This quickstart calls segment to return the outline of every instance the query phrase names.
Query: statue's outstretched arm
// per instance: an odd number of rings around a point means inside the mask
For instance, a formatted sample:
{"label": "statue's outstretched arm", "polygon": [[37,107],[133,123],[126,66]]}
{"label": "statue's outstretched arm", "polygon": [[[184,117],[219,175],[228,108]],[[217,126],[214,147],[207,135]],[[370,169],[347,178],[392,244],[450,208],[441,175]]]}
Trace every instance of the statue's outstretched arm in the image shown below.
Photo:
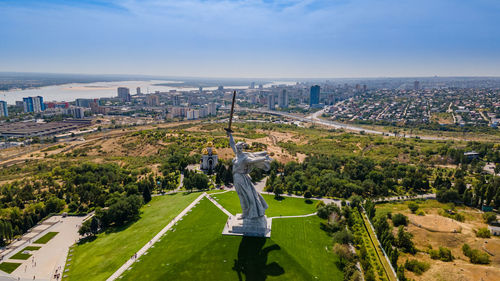
{"label": "statue's outstretched arm", "polygon": [[227,134],[229,137],[229,144],[235,154],[236,154],[236,151],[235,142],[231,132],[228,131]]}

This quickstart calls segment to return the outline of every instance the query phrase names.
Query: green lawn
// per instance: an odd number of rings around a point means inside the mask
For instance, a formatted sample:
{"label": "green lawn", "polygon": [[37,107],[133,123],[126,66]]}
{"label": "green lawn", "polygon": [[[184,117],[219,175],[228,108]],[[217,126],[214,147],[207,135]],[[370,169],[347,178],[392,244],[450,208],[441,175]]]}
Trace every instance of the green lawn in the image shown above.
{"label": "green lawn", "polygon": [[22,252],[24,251],[21,251],[17,253],[12,256],[11,259],[26,260],[30,257],[31,257],[31,254],[26,254]]}
{"label": "green lawn", "polygon": [[35,241],[34,242],[34,243],[39,244],[45,244],[49,241],[55,236],[59,233],[57,232],[49,232],[43,236]]}
{"label": "green lawn", "polygon": [[[285,216],[300,215],[310,214],[316,212],[315,205],[318,200],[308,200],[300,198],[284,197],[279,200],[274,199],[274,195],[263,194],[264,199],[268,203],[269,207],[266,211],[266,216],[269,217]],[[226,193],[210,195],[225,208],[234,215],[237,213],[241,213],[241,207],[237,193],[232,191]]]}
{"label": "green lawn", "polygon": [[42,247],[38,246],[28,246],[24,248],[21,252],[26,251],[33,251],[38,250]]}
{"label": "green lawn", "polygon": [[331,240],[319,227],[320,218],[314,217],[273,220],[272,235],[270,239],[263,238],[232,236],[225,236],[220,234],[228,217],[208,200],[204,198],[174,229],[170,231],[133,265],[131,269],[126,271],[121,280],[208,280],[220,281],[227,280],[253,280],[257,281],[272,280],[343,280],[343,274],[336,266],[337,257],[330,251]]}
{"label": "green lawn", "polygon": [[142,208],[141,218],[137,221],[124,227],[103,233],[99,234],[97,238],[93,241],[73,246],[72,259],[66,267],[70,270],[64,274],[69,276],[63,280],[83,280],[87,281],[96,280],[105,280],[152,238],[165,226],[197,197],[202,193],[181,193],[177,194],[153,197],[152,201]]}
{"label": "green lawn", "polygon": [[1,270],[7,273],[11,273],[15,270],[22,264],[20,263],[16,263],[6,262],[2,262],[4,263],[0,263],[0,270]]}

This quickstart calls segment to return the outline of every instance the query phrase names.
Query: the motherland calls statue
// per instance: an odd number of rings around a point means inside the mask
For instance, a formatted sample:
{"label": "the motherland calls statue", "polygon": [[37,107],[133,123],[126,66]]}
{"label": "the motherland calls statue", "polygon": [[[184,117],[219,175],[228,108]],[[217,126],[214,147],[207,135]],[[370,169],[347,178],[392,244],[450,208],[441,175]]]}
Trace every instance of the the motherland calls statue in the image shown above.
{"label": "the motherland calls statue", "polygon": [[234,109],[234,105],[236,92],[233,92],[233,99],[228,128],[226,129],[229,139],[229,143],[236,156],[232,162],[233,182],[241,204],[242,213],[229,218],[224,229],[223,234],[252,236],[265,236],[270,237],[271,220],[268,221],[265,215],[265,211],[268,206],[261,194],[255,188],[250,178],[249,174],[253,168],[260,168],[269,171],[271,159],[266,151],[254,153],[243,151],[248,145],[243,142],[235,143],[232,133],[231,126]]}
{"label": "the motherland calls statue", "polygon": [[228,132],[229,139],[229,143],[236,156],[232,162],[233,182],[241,204],[242,212],[241,216],[237,219],[253,219],[263,217],[268,206],[261,194],[257,192],[250,178],[249,174],[253,168],[260,168],[269,171],[271,159],[266,151],[254,153],[244,152],[244,148],[248,147],[246,143],[242,142],[235,143],[231,132]]}

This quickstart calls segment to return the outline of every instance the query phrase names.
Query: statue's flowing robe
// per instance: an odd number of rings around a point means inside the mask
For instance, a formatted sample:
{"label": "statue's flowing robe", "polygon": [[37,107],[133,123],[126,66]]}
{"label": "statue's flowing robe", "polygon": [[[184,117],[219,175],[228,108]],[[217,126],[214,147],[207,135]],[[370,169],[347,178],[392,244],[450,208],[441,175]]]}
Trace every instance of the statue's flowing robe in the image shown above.
{"label": "statue's flowing robe", "polygon": [[256,191],[249,174],[253,168],[260,168],[268,171],[270,168],[270,158],[266,156],[268,152],[251,153],[245,152],[233,159],[233,180],[236,191],[239,197],[242,210],[242,216],[246,219],[248,219],[265,216],[265,210],[269,207],[260,193]]}

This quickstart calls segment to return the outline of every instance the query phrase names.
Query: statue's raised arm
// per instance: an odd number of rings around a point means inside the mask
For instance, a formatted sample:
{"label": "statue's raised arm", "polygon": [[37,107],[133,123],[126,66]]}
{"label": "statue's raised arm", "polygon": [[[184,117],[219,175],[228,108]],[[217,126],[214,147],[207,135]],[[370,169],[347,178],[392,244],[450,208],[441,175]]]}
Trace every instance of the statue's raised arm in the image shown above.
{"label": "statue's raised arm", "polygon": [[235,154],[237,153],[237,152],[234,139],[231,132],[229,131],[227,131],[227,134],[229,138],[229,144]]}

